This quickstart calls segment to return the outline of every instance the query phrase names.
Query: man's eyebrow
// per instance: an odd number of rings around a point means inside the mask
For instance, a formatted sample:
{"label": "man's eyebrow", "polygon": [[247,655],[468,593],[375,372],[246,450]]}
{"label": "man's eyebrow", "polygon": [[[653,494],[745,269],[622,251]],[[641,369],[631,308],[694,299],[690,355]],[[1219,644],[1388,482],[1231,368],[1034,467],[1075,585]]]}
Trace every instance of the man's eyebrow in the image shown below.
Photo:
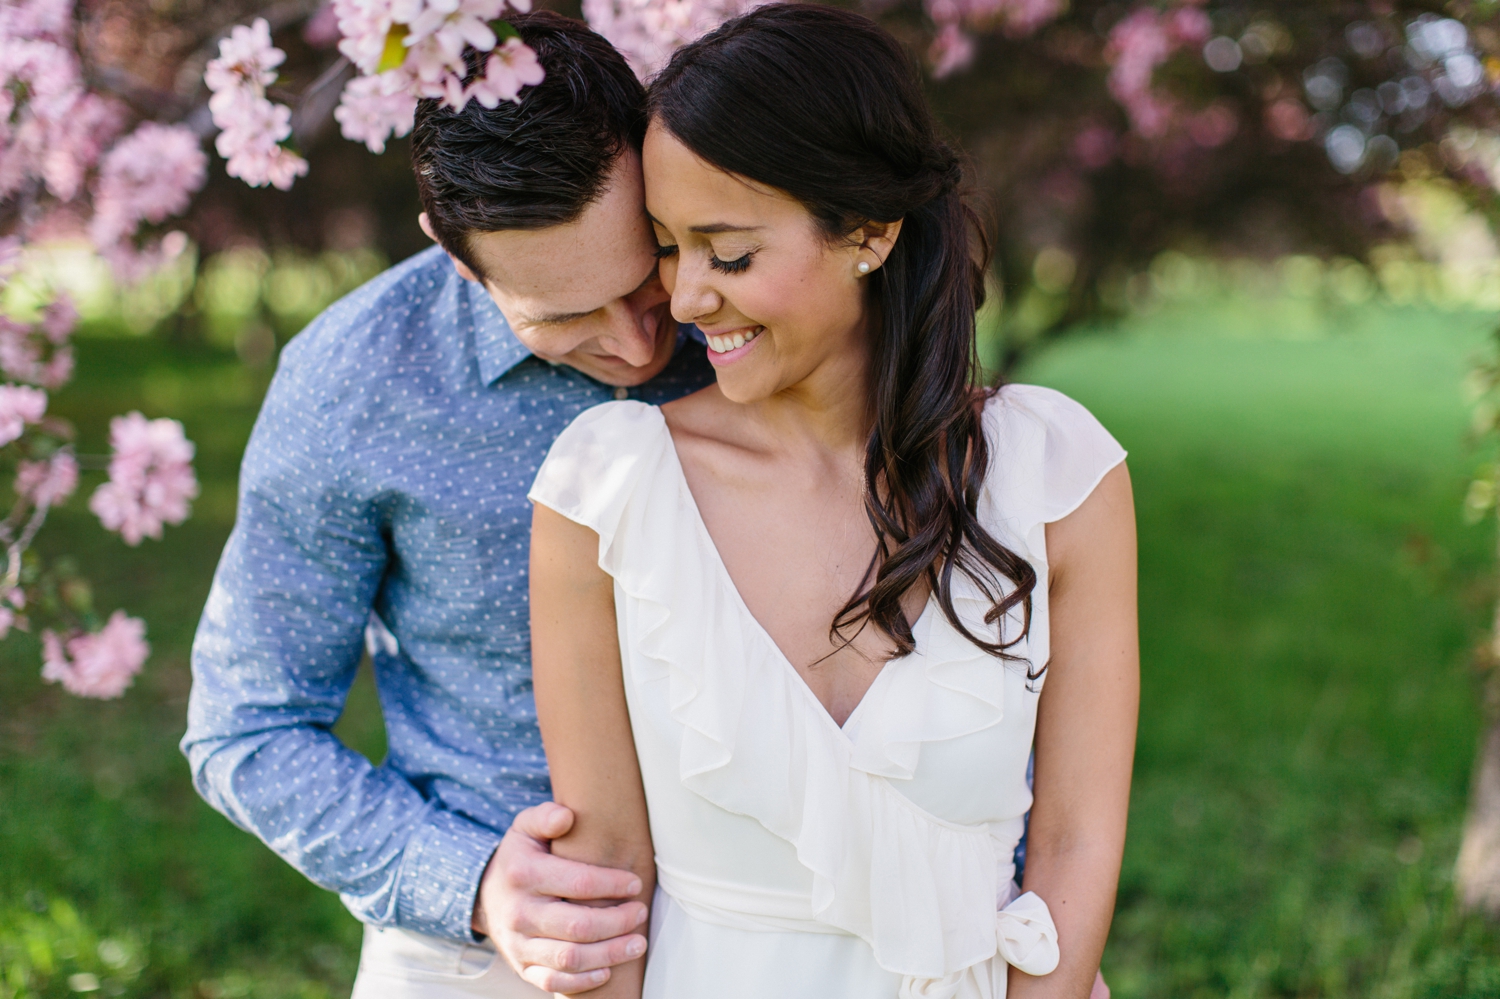
{"label": "man's eyebrow", "polygon": [[[520,324],[527,326],[540,326],[565,324],[593,314],[598,309],[584,312],[544,314],[539,316],[524,316],[520,318]],[[654,264],[651,269],[637,286],[624,297],[629,297],[647,285],[657,275],[657,268]]]}
{"label": "man's eyebrow", "polygon": [[557,325],[566,323],[589,316],[592,312],[579,312],[575,313],[564,313],[548,314],[537,316],[521,316],[521,325],[532,326]]}

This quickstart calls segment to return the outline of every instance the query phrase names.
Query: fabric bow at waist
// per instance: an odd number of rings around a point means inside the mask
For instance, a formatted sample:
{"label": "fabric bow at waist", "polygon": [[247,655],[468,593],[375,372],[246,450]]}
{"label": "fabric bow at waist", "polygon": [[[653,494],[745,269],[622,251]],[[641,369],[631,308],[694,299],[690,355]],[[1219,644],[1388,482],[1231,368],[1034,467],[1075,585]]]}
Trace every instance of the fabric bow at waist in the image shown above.
{"label": "fabric bow at waist", "polygon": [[1027,974],[1037,976],[1049,974],[1057,967],[1060,957],[1056,928],[1047,904],[1032,891],[1014,898],[997,911],[995,921],[997,958],[939,978],[903,977],[898,999],[1004,999],[1009,965]]}
{"label": "fabric bow at waist", "polygon": [[[1046,902],[1032,892],[1021,893],[1010,881],[1007,900],[995,913],[996,957],[938,978],[902,977],[898,999],[1004,999],[1009,965],[1031,975],[1046,975],[1056,969],[1060,955],[1056,928]],[[661,864],[658,859],[658,886],[694,917],[710,923],[745,930],[845,934],[840,930],[813,917],[810,898],[799,893],[769,891],[705,880]]]}

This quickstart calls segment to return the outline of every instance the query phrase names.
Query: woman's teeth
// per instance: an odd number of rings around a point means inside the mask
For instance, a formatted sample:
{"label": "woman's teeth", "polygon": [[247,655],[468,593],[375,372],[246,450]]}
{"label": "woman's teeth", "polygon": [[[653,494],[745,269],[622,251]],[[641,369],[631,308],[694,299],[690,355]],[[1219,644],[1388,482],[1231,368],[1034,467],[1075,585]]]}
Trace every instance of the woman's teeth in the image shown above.
{"label": "woman's teeth", "polygon": [[706,337],[709,347],[717,353],[724,353],[743,346],[757,337],[764,327],[757,327],[748,331],[738,331],[734,333],[717,336],[710,335]]}

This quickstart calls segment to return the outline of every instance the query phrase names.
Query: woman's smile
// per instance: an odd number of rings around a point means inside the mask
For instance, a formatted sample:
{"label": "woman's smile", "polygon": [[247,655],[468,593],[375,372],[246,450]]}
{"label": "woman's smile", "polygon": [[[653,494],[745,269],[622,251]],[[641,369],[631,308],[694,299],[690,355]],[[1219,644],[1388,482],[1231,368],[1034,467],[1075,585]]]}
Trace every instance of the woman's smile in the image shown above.
{"label": "woman's smile", "polygon": [[708,348],[708,358],[715,366],[723,366],[733,363],[747,355],[758,340],[760,335],[764,330],[764,326],[753,326],[720,334],[704,333]]}

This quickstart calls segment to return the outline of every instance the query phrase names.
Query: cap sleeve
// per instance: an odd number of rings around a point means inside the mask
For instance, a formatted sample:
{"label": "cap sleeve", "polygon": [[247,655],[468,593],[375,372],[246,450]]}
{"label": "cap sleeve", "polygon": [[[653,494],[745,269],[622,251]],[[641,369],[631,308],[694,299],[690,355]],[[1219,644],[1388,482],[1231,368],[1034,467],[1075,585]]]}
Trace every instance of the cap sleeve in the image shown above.
{"label": "cap sleeve", "polygon": [[547,454],[527,498],[599,533],[601,554],[609,548],[626,505],[647,466],[652,465],[663,444],[666,426],[658,408],[636,401],[611,401],[585,410],[558,436]]}
{"label": "cap sleeve", "polygon": [[1005,517],[1024,536],[1035,526],[1060,521],[1079,507],[1109,471],[1126,458],[1126,451],[1086,408],[1059,391],[1038,386],[1015,384],[1002,387],[987,407],[992,445],[991,485]]}

